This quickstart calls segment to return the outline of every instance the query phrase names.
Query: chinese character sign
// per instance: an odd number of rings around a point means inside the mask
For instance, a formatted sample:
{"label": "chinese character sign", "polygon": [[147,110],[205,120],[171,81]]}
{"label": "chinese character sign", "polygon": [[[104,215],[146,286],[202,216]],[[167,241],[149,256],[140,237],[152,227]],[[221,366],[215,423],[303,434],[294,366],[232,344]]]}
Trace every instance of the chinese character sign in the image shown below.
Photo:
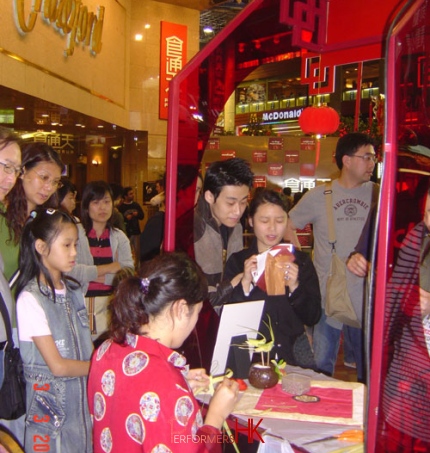
{"label": "chinese character sign", "polygon": [[168,119],[168,108],[169,86],[170,80],[182,69],[186,62],[187,48],[187,26],[161,21],[160,65],[159,106],[159,119]]}

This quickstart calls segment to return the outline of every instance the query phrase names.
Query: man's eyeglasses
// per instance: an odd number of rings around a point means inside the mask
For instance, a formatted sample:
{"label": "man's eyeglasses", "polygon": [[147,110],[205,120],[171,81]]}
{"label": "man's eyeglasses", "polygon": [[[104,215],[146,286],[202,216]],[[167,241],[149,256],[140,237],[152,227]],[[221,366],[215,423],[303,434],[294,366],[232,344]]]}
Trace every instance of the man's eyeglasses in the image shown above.
{"label": "man's eyeglasses", "polygon": [[0,161],[0,165],[3,167],[3,171],[7,174],[13,174],[17,177],[21,175],[22,171],[22,168],[20,167],[16,167],[12,165],[4,163]]}
{"label": "man's eyeglasses", "polygon": [[48,175],[40,174],[33,170],[34,172],[43,184],[44,185],[49,185],[54,189],[56,190],[62,187],[63,185],[64,184],[60,181],[62,180],[52,180]]}
{"label": "man's eyeglasses", "polygon": [[371,161],[374,163],[378,162],[377,161],[377,156],[373,154],[358,155],[354,154],[349,156],[352,157],[356,157],[361,159],[365,162],[367,162],[367,163]]}

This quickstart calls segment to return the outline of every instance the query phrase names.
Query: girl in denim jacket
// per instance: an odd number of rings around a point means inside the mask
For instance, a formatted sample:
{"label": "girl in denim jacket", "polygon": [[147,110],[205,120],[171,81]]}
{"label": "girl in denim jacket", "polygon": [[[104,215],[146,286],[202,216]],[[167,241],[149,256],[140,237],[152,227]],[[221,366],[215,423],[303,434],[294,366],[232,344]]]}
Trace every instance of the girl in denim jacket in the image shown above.
{"label": "girl in denim jacket", "polygon": [[25,451],[92,452],[91,423],[88,407],[86,391],[92,345],[83,295],[77,283],[64,275],[72,269],[76,261],[76,248],[78,233],[74,218],[62,210],[43,209],[32,213],[24,229],[21,241],[20,262],[20,274],[17,284],[17,314],[20,349],[24,364],[24,371],[27,384],[27,405],[25,443]]}

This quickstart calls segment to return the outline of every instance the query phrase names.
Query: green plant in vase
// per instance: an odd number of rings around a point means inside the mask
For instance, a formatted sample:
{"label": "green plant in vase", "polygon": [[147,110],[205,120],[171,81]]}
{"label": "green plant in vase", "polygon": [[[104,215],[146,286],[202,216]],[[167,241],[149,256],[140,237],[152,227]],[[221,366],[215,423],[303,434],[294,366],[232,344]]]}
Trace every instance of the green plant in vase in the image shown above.
{"label": "green plant in vase", "polygon": [[279,378],[275,367],[270,360],[270,353],[274,345],[274,340],[275,342],[270,316],[268,316],[268,322],[262,321],[268,328],[270,335],[270,341],[264,335],[258,331],[250,329],[257,333],[257,338],[246,340],[243,344],[237,345],[240,349],[244,349],[261,354],[261,363],[253,363],[250,368],[249,375],[249,381],[252,386],[262,389],[273,387],[278,383]]}
{"label": "green plant in vase", "polygon": [[287,373],[283,370],[285,370],[287,363],[282,359],[279,361],[272,359],[271,362],[275,368],[275,371],[280,379]]}

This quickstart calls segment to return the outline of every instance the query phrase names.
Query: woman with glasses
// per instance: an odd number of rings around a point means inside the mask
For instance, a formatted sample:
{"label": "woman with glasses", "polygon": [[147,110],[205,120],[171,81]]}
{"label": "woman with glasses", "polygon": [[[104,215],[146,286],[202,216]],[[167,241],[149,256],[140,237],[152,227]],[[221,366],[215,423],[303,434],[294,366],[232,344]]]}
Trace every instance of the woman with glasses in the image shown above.
{"label": "woman with glasses", "polygon": [[[0,217],[0,245],[4,263],[4,275],[7,280],[11,280],[12,276],[17,274],[20,243],[23,229],[30,212],[39,206],[43,205],[49,207],[56,205],[56,198],[55,193],[58,187],[63,167],[63,163],[54,149],[45,143],[31,143],[24,146],[22,152],[22,162],[9,159],[3,159],[0,151],[0,174],[7,175],[16,183],[5,198],[4,204],[6,208],[5,212]],[[24,415],[16,420],[11,421],[6,425],[22,443],[24,436]],[[12,299],[11,315],[11,322],[15,335],[16,329],[15,302]],[[2,424],[6,424],[2,419]]]}
{"label": "woman with glasses", "polygon": [[6,197],[5,201],[6,209],[4,215],[0,217],[0,239],[4,260],[4,274],[7,279],[11,278],[18,268],[19,243],[24,225],[31,211],[40,206],[49,207],[57,207],[57,200],[56,191],[61,185],[61,176],[64,166],[57,152],[50,146],[45,143],[36,142],[25,145],[22,152],[22,166],[16,166],[7,170],[3,165],[3,171],[15,171],[19,176],[15,185]]}
{"label": "woman with glasses", "polygon": [[[12,188],[21,172],[21,141],[20,137],[7,128],[0,127],[0,206],[4,209],[3,205],[5,197]],[[16,439],[23,443],[24,435],[24,425],[23,416],[17,420],[0,420],[0,426],[2,431],[0,435],[7,442],[12,442],[12,432]],[[14,304],[7,280],[0,271],[0,291],[3,302],[6,308],[6,312],[11,322],[14,311]],[[6,320],[0,313],[0,389],[3,384],[4,376],[4,357],[7,340],[6,327]],[[6,255],[4,252],[4,240],[0,245],[0,269],[3,269],[3,263],[2,254]],[[18,347],[18,338],[16,329],[12,331],[13,341],[13,346]],[[0,396],[0,407],[5,407],[2,399]]]}

